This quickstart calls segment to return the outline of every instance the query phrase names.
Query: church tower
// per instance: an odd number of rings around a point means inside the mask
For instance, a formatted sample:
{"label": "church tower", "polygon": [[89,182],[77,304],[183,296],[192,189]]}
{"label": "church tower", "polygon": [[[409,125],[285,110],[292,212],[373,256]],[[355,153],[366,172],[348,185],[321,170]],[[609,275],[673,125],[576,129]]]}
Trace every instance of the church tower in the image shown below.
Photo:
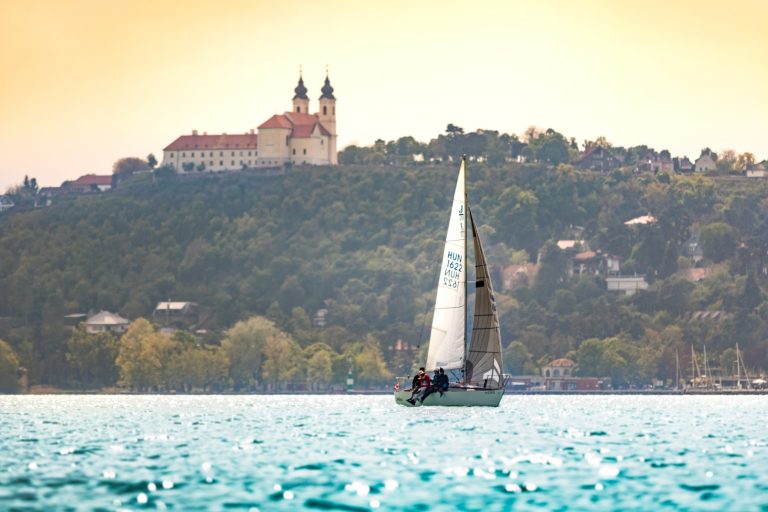
{"label": "church tower", "polygon": [[298,84],[294,91],[295,91],[295,95],[293,98],[293,112],[305,114],[309,114],[309,99],[307,95],[308,91],[304,84],[302,75],[300,73],[300,76]]}
{"label": "church tower", "polygon": [[322,125],[331,133],[329,148],[329,160],[330,164],[334,165],[338,164],[336,147],[337,143],[336,120],[336,114],[335,110],[336,104],[336,99],[333,94],[334,89],[331,85],[328,75],[326,75],[325,81],[321,91],[322,94],[319,99],[319,108],[318,117]]}

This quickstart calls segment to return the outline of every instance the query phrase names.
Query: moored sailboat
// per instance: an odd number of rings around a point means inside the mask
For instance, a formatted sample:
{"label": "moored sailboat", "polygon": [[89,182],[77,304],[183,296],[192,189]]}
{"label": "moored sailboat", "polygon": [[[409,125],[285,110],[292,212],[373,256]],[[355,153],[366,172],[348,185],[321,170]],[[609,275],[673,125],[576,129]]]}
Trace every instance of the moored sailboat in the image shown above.
{"label": "moored sailboat", "polygon": [[[466,157],[462,159],[453,200],[441,267],[434,310],[426,367],[427,373],[441,368],[454,378],[447,391],[431,393],[421,401],[409,402],[412,391],[401,389],[404,384],[396,385],[394,394],[396,402],[401,405],[450,406],[498,406],[504,392],[501,345],[498,316],[491,280],[481,242],[467,198],[466,189]],[[467,345],[467,278],[468,232],[467,219],[472,229],[475,264],[475,302],[471,336]]]}

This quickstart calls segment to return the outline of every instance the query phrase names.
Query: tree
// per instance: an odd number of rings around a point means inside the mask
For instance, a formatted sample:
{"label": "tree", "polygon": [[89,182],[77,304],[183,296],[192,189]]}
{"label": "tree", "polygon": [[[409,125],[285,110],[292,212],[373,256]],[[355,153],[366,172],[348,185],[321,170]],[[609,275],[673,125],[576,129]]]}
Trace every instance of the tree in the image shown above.
{"label": "tree", "polygon": [[513,375],[523,375],[535,373],[536,369],[532,355],[525,345],[519,341],[512,341],[504,352],[503,359],[507,372]]}
{"label": "tree", "polygon": [[265,357],[262,371],[264,380],[271,385],[272,390],[281,390],[284,384],[294,379],[302,369],[303,363],[303,355],[300,346],[291,338],[287,334],[280,332],[267,338],[264,348],[264,353]]}
{"label": "tree", "polygon": [[723,261],[732,255],[736,247],[736,238],[734,230],[730,225],[721,222],[717,222],[708,225],[702,229],[700,237],[703,252],[705,257],[717,263]]}
{"label": "tree", "polygon": [[84,389],[93,389],[114,385],[119,377],[119,373],[116,363],[118,352],[118,340],[109,332],[88,334],[82,324],[72,334],[67,342],[66,360],[70,371],[70,378],[75,386]]}
{"label": "tree", "polygon": [[261,381],[262,365],[265,356],[264,351],[268,339],[281,333],[272,321],[260,316],[255,316],[246,320],[238,322],[226,332],[225,338],[222,342],[222,346],[228,356],[230,363],[230,375],[233,381],[235,389],[252,388]]}
{"label": "tree", "polygon": [[19,385],[19,361],[15,352],[9,344],[0,339],[0,393],[17,392]]}
{"label": "tree", "polygon": [[356,355],[354,355],[354,361],[356,381],[364,385],[379,384],[392,379],[392,375],[387,368],[382,355],[378,340],[369,334],[363,344],[358,346]]}
{"label": "tree", "polygon": [[116,175],[120,179],[126,178],[138,171],[149,170],[150,168],[148,162],[136,157],[127,157],[120,159],[113,164],[113,175]]}
{"label": "tree", "polygon": [[146,161],[149,168],[153,169],[157,166],[158,162],[154,154],[150,153],[147,157]]}
{"label": "tree", "polygon": [[332,352],[325,350],[317,350],[307,361],[307,380],[309,385],[321,389],[326,389],[330,383],[333,376],[332,365]]}
{"label": "tree", "polygon": [[146,390],[168,384],[171,376],[169,372],[169,363],[174,353],[181,349],[179,344],[166,335],[155,331],[154,327],[145,319],[139,318],[133,322],[121,339],[116,363],[120,370],[120,375],[122,384],[137,390]]}

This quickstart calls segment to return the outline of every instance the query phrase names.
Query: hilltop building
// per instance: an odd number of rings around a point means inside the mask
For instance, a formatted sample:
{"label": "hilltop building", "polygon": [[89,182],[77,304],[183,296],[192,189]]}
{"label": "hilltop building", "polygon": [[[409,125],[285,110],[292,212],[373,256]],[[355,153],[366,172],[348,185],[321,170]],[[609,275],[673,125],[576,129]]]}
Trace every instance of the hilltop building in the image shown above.
{"label": "hilltop building", "polygon": [[210,135],[193,130],[191,135],[182,135],[164,149],[162,165],[170,166],[180,173],[233,171],[254,168],[280,167],[287,164],[306,165],[337,165],[336,98],[327,75],[319,99],[318,113],[310,113],[308,92],[301,75],[292,102],[292,111],[274,115],[257,127],[258,132],[252,129],[244,134],[225,134]]}

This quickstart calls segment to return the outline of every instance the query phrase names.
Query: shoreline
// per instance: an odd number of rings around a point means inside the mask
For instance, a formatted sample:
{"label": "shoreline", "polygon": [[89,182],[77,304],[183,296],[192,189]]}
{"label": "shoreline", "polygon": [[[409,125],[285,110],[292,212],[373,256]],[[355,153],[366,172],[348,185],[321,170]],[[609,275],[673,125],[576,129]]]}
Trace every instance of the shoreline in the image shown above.
{"label": "shoreline", "polygon": [[[145,392],[127,391],[72,390],[46,387],[39,389],[34,389],[20,393],[0,393],[0,397],[4,395],[11,396],[74,395],[137,396],[192,396],[215,395],[239,395],[243,396],[252,395],[266,396],[317,395],[351,396],[356,395],[392,395],[394,391],[386,389],[323,391],[233,391],[211,392]],[[703,389],[695,390],[673,390],[659,389],[643,390],[636,389],[632,390],[520,390],[508,390],[503,394],[517,396],[602,396],[625,395],[657,395],[680,396],[722,395],[768,395],[768,389],[752,390],[741,389],[707,390]]]}

